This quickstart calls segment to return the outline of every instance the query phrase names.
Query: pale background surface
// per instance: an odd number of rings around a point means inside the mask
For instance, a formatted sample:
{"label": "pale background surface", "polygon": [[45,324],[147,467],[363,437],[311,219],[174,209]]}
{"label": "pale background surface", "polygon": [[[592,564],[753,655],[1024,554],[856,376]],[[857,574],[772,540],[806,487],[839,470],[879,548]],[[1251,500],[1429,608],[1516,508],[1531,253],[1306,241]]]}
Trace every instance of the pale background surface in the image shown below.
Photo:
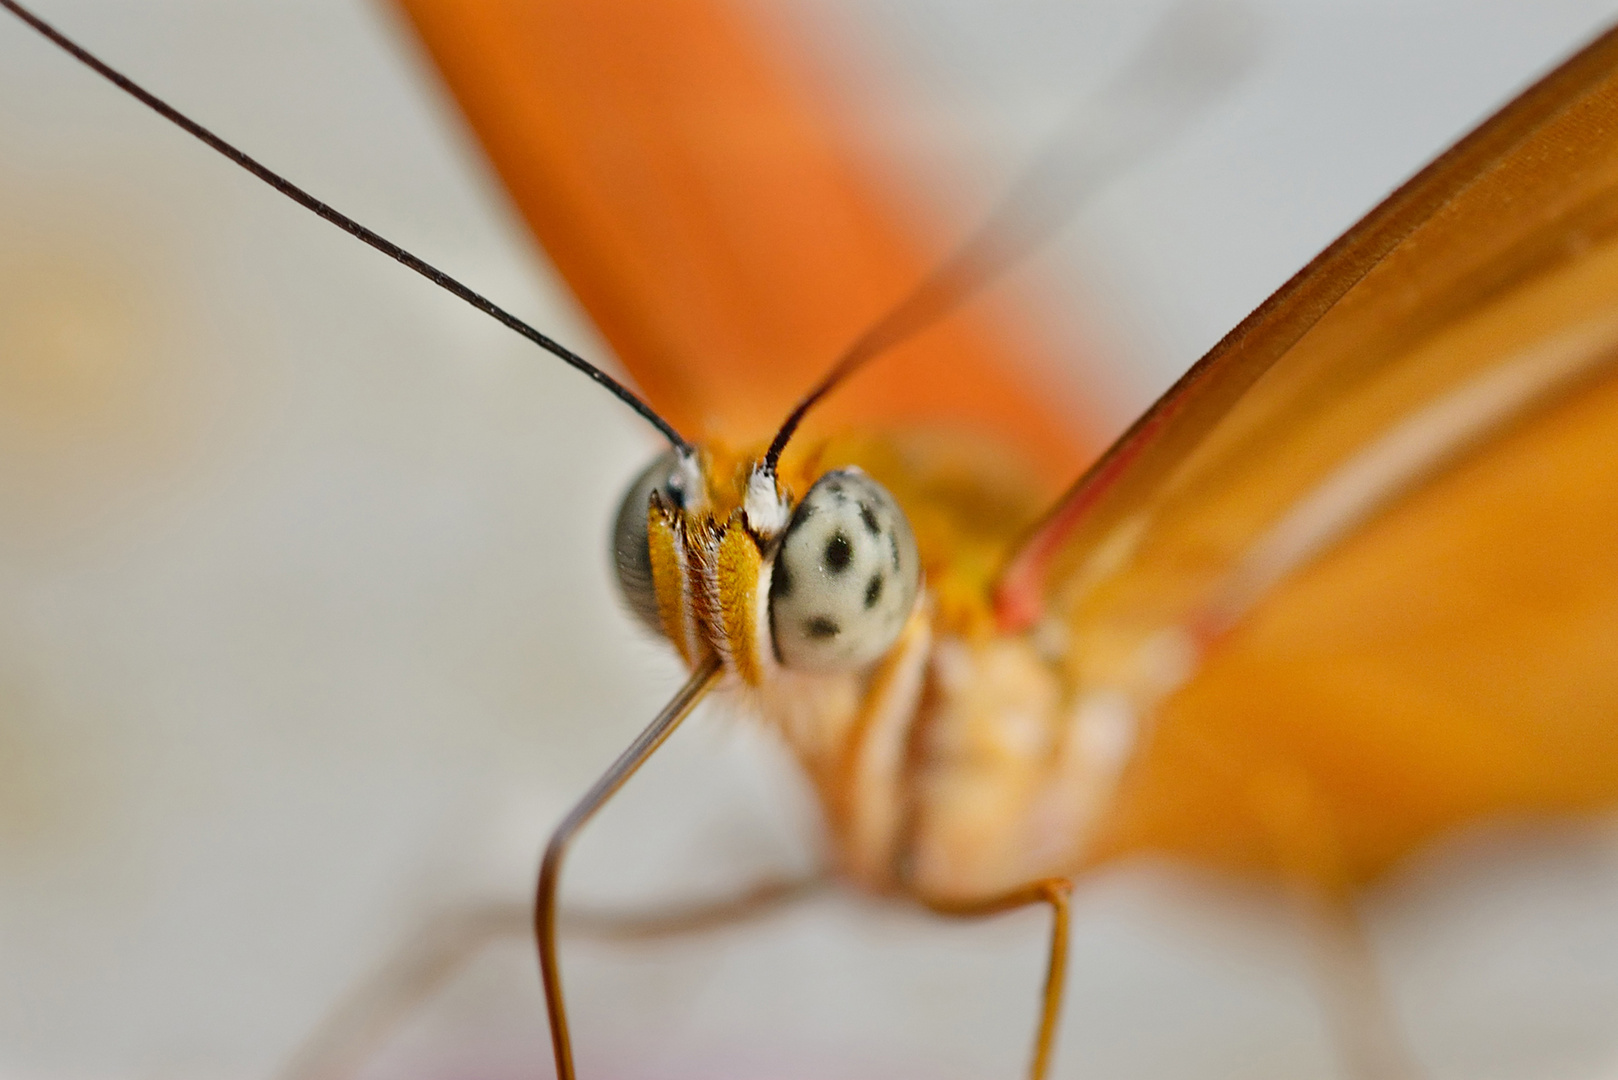
{"label": "pale background surface", "polygon": [[[436,911],[469,899],[521,897],[548,827],[678,683],[676,666],[618,612],[607,579],[604,530],[619,492],[654,444],[618,405],[503,331],[208,156],[10,21],[0,19],[0,1078],[268,1077],[341,992]],[[1122,421],[1382,194],[1618,11],[1613,0],[1251,2],[1264,47],[1252,76],[1188,135],[1088,205],[1048,264],[1051,290],[1115,365],[1084,374]],[[607,1078],[1010,1077],[1022,1070],[1044,925],[1038,916],[964,928],[839,898],[733,934],[634,949],[578,946],[567,954],[585,1076]],[[591,354],[602,350],[536,257],[388,15],[373,4],[49,1],[42,11],[107,58],[312,189]],[[1605,829],[1544,831],[1521,825],[1456,843],[1369,901],[1397,1004],[1433,1077],[1552,1080],[1618,1076],[1618,855]],[[1080,892],[1061,1076],[1100,1078],[1335,1077],[1295,932],[1270,903],[1144,867],[1090,883]],[[1143,36],[1155,6],[1137,3],[806,2],[768,22],[806,30],[845,79],[881,91],[868,120],[898,156],[953,164],[930,212],[949,215],[994,189],[1057,114]],[[574,898],[628,901],[700,894],[809,861],[791,779],[741,724],[710,716],[683,733],[584,841],[567,883]],[[531,961],[518,946],[491,952],[373,1068],[375,1076],[544,1075],[549,1066]]]}

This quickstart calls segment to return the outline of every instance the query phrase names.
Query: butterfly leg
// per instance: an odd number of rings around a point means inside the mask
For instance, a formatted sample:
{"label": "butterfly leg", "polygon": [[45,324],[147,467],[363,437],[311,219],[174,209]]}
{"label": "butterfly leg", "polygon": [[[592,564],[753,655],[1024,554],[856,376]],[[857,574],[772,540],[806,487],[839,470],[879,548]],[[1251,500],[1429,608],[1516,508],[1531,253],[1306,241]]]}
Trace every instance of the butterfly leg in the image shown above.
{"label": "butterfly leg", "polygon": [[571,810],[551,836],[542,859],[533,912],[535,934],[556,1065],[556,1080],[576,1080],[557,950],[557,899],[561,868],[572,839],[648,759],[663,744],[716,681],[721,671],[720,660],[711,656],[700,665],[685,685]]}
{"label": "butterfly leg", "polygon": [[[343,1080],[353,1075],[411,1013],[445,985],[482,949],[499,941],[530,937],[534,914],[529,903],[490,903],[464,907],[438,916],[350,994],[303,1045],[280,1075],[281,1080]],[[571,910],[560,914],[561,933],[611,941],[640,941],[710,931],[766,916],[815,893],[827,881],[821,874],[809,877],[765,881],[735,896],[707,899],[646,911]]]}
{"label": "butterfly leg", "polygon": [[1047,904],[1052,910],[1052,927],[1046,977],[1043,991],[1040,1017],[1029,1075],[1031,1080],[1045,1080],[1049,1070],[1063,998],[1068,949],[1071,881],[1064,878],[1053,878],[1040,881],[987,901],[963,902],[923,900],[924,905],[936,913],[961,918],[982,918],[1037,904]]}
{"label": "butterfly leg", "polygon": [[1331,1033],[1348,1076],[1354,1080],[1417,1080],[1422,1075],[1406,1044],[1380,976],[1373,949],[1361,919],[1348,898],[1298,890],[1293,898],[1309,934],[1312,957]]}
{"label": "butterfly leg", "polygon": [[[440,917],[338,1007],[296,1054],[281,1075],[283,1080],[338,1080],[353,1075],[405,1017],[441,987],[476,954],[494,941],[536,932],[560,1080],[572,1080],[573,1074],[556,955],[557,913],[556,890],[562,858],[572,837],[662,744],[695,705],[719,673],[716,660],[703,665],[680,692],[577,805],[553,835],[546,852],[534,906],[498,903],[469,907]],[[807,894],[816,882],[767,882],[741,896],[653,913],[584,913],[577,917],[579,931],[601,937],[644,938],[702,930],[755,915]]]}
{"label": "butterfly leg", "polygon": [[403,949],[374,972],[334,1009],[298,1050],[279,1075],[280,1080],[339,1080],[353,1076],[409,1014],[426,1001],[488,944],[527,933],[532,915],[527,905],[516,903],[487,903],[448,912],[436,918]]}
{"label": "butterfly leg", "polygon": [[640,941],[695,934],[732,926],[766,916],[813,895],[827,885],[828,879],[823,875],[818,874],[794,879],[766,880],[735,896],[695,901],[649,911],[563,910],[560,920],[560,931],[566,935],[609,941]]}
{"label": "butterfly leg", "polygon": [[1353,1080],[1417,1080],[1422,1074],[1407,1045],[1380,974],[1373,944],[1357,911],[1352,883],[1339,837],[1328,808],[1305,776],[1279,770],[1265,776],[1253,791],[1254,808],[1270,837],[1287,898],[1306,936],[1328,1027],[1343,1064],[1345,1075]]}

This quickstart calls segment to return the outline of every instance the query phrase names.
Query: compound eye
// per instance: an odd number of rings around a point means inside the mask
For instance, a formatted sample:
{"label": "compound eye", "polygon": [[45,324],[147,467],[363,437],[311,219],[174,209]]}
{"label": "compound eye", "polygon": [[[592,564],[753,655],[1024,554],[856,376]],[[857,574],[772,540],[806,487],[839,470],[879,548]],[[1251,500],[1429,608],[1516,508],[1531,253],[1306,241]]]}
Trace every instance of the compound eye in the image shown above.
{"label": "compound eye", "polygon": [[912,609],[920,583],[920,561],[913,534],[901,509],[889,493],[860,470],[851,468],[827,473],[814,484],[794,512],[775,555],[769,598],[771,629],[776,656],[789,669],[824,672],[854,670],[876,661],[894,644]]}
{"label": "compound eye", "polygon": [[685,507],[691,476],[690,462],[671,449],[660,455],[636,479],[625,494],[616,517],[612,539],[612,558],[621,595],[626,605],[641,623],[659,635],[664,635],[653,581],[648,532],[648,514],[652,492],[659,491],[671,507]]}

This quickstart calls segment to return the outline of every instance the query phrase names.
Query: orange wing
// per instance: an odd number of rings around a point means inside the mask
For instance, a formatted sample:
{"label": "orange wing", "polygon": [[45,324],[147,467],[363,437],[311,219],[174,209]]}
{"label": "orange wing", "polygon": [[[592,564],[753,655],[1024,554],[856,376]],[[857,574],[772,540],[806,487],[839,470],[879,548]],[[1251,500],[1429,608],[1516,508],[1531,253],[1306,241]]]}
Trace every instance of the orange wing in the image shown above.
{"label": "orange wing", "polygon": [[1148,848],[1244,871],[1288,863],[1334,888],[1369,878],[1442,829],[1491,813],[1587,811],[1618,800],[1618,31],[1601,38],[1412,180],[1245,321],[1160,402],[1067,499],[1007,586],[1035,590],[1067,624],[1077,682],[1093,692],[1119,694],[1155,721],[1105,830],[1098,859]]}
{"label": "orange wing", "polygon": [[[794,402],[862,330],[916,285],[948,245],[916,236],[846,147],[829,106],[771,54],[768,39],[718,0],[400,0],[521,211],[590,315],[657,408],[689,435],[742,441],[767,437]],[[939,423],[987,434],[1036,460],[1053,484],[1072,476],[1095,450],[1075,398],[1038,360],[1019,364],[1007,339],[982,314],[957,316],[863,371],[813,419],[821,431],[840,425]]]}

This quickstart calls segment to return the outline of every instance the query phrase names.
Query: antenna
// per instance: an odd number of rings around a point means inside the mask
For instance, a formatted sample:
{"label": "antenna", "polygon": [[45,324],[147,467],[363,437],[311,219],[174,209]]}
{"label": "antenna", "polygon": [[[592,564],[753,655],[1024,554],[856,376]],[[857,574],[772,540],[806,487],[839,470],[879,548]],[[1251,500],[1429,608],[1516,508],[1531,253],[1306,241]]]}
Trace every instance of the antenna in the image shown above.
{"label": "antenna", "polygon": [[982,224],[907,295],[859,336],[789,414],[766,451],[763,470],[773,476],[782,452],[809,411],[868,361],[924,330],[955,309],[1046,241],[1087,197],[1173,136],[1198,112],[1216,100],[1251,66],[1255,48],[1252,20],[1236,0],[1183,0],[1161,20],[1146,43],[1096,96],[1069,116],[1044,152],[1012,186]]}
{"label": "antenna", "polygon": [[1,5],[63,50],[131,96],[301,206],[405,266],[513,330],[595,381],[651,424],[681,453],[690,453],[692,445],[643,399],[603,370],[441,270],[318,199],[242,151],[114,69],[13,0],[0,0]]}

